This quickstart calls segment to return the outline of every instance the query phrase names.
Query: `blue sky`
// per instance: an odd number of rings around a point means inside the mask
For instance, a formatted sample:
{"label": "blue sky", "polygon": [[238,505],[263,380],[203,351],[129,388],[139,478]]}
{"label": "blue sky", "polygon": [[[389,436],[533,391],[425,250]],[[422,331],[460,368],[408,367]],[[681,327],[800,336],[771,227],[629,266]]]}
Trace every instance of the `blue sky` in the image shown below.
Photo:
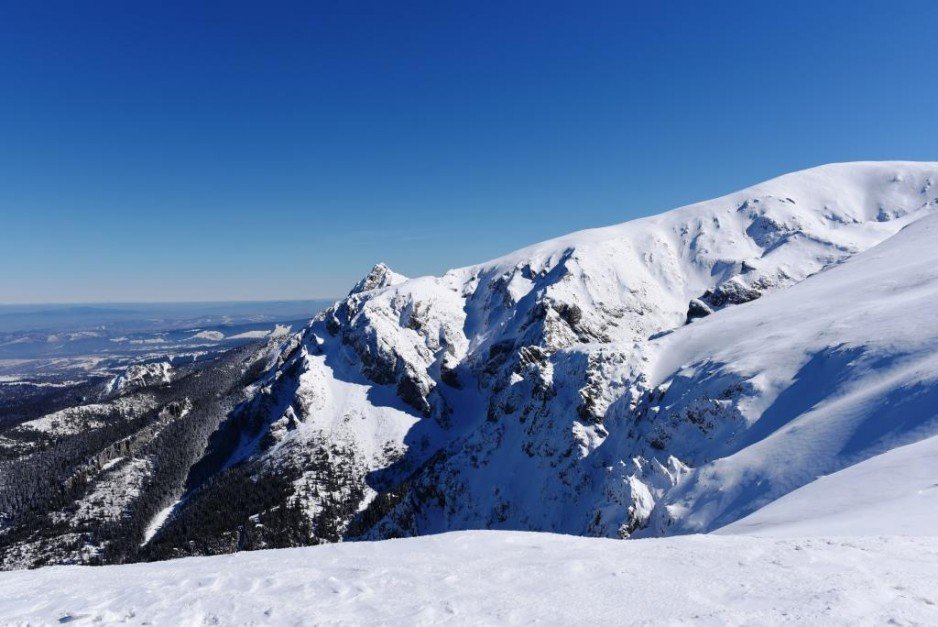
{"label": "blue sky", "polygon": [[409,275],[428,274],[494,257],[520,246],[578,229],[615,223],[726,193],[785,172],[831,161],[938,158],[937,2],[438,2],[122,2],[0,2],[0,303],[314,298],[340,295],[377,260]]}

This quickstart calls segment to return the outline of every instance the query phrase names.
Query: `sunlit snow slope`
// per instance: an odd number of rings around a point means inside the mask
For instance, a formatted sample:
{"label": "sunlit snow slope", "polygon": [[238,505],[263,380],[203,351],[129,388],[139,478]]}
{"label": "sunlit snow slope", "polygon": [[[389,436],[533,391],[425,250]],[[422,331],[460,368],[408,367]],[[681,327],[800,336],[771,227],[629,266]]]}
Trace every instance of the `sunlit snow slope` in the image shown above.
{"label": "sunlit snow slope", "polygon": [[721,534],[735,534],[785,536],[820,534],[835,536],[852,535],[927,535],[938,536],[938,437],[931,437],[913,444],[902,446],[819,479],[772,502],[748,516],[717,531]]}
{"label": "sunlit snow slope", "polygon": [[[659,342],[656,374],[667,392],[658,407],[668,414],[703,407],[706,418],[722,436],[703,445],[691,443],[691,452],[676,452],[694,468],[660,501],[657,513],[681,530],[704,531],[732,522],[786,493],[825,474],[938,433],[938,261],[938,217],[930,215],[875,248],[787,290],[683,328]],[[865,489],[875,491],[887,480],[896,494],[907,488],[903,472],[885,462]],[[934,455],[926,444],[889,457],[895,466],[917,463]]]}

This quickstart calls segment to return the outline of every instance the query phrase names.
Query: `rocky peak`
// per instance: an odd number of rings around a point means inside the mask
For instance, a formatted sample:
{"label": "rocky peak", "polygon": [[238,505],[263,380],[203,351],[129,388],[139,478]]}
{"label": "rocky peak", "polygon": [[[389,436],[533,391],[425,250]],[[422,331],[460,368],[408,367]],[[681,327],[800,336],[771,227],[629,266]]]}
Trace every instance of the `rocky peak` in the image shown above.
{"label": "rocky peak", "polygon": [[392,270],[384,263],[378,263],[371,269],[369,273],[358,282],[349,293],[349,296],[402,283],[408,280],[405,276],[397,273]]}

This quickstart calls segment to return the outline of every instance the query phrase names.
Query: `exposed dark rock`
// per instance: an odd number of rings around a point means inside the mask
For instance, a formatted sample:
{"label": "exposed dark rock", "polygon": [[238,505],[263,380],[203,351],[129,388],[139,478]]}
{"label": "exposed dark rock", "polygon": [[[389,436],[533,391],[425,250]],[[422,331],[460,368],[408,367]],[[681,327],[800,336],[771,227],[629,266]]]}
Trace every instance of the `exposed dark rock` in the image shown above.
{"label": "exposed dark rock", "polygon": [[740,304],[757,299],[761,296],[761,292],[754,288],[746,286],[742,282],[734,280],[729,280],[717,287],[712,291],[708,290],[701,296],[700,300],[714,310],[729,305]]}
{"label": "exposed dark rock", "polygon": [[512,352],[515,345],[513,340],[504,340],[494,344],[489,348],[487,361],[484,369],[487,374],[494,374],[506,363]]}
{"label": "exposed dark rock", "polygon": [[560,317],[572,328],[575,329],[582,319],[582,311],[579,306],[573,304],[559,303],[555,305],[555,309]]}
{"label": "exposed dark rock", "polygon": [[432,407],[426,399],[420,386],[412,377],[404,375],[399,381],[397,387],[397,393],[400,398],[409,405],[420,412],[426,417],[430,416],[432,411]]}
{"label": "exposed dark rock", "polygon": [[440,379],[447,385],[460,390],[462,387],[456,368],[449,368],[443,365],[440,370]]}
{"label": "exposed dark rock", "polygon": [[713,313],[712,309],[699,299],[691,299],[688,305],[688,309],[686,318],[686,322],[689,323],[696,319],[705,317]]}

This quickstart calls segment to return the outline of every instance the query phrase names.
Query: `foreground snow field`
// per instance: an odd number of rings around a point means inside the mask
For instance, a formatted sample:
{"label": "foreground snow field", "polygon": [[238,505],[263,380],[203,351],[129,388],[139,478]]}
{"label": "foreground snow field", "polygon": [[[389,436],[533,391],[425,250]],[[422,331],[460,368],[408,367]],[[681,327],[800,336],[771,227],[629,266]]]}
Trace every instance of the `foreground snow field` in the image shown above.
{"label": "foreground snow field", "polygon": [[562,624],[833,624],[935,624],[938,620],[938,537],[876,537],[781,539],[710,535],[627,541],[531,533],[472,531],[411,539],[265,551],[137,565],[98,567],[58,567],[0,574],[0,620],[3,624],[114,623],[166,625],[241,624]]}

